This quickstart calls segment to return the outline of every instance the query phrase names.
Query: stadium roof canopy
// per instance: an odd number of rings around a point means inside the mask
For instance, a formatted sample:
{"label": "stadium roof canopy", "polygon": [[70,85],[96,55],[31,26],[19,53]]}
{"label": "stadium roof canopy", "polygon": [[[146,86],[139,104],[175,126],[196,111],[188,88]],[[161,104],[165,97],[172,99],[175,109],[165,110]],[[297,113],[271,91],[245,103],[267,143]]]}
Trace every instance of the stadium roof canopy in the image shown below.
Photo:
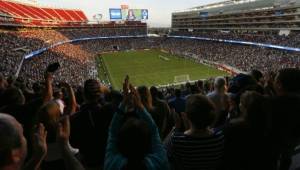
{"label": "stadium roof canopy", "polygon": [[287,5],[293,3],[293,5],[297,4],[298,5],[300,4],[300,0],[228,0],[222,2],[210,4],[202,6],[199,6],[187,9],[183,11],[177,11],[180,12],[190,12],[194,11],[203,12],[207,12],[211,14],[214,13],[232,13],[236,12],[243,11],[255,10],[272,8],[277,5],[283,5],[283,4]]}

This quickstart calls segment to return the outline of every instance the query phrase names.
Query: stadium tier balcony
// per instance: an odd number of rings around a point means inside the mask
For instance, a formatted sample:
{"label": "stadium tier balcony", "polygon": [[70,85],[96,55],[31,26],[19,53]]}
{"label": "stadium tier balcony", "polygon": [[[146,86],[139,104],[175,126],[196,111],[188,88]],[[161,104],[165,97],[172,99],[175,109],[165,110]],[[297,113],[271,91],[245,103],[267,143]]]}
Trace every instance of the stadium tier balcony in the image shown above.
{"label": "stadium tier balcony", "polygon": [[18,24],[24,26],[66,26],[75,25],[75,26],[87,23],[88,20],[86,16],[83,12],[79,10],[67,9],[60,9],[45,7],[41,7],[28,4],[25,4],[17,2],[4,0],[0,0],[0,23],[2,24],[11,21],[11,23]]}

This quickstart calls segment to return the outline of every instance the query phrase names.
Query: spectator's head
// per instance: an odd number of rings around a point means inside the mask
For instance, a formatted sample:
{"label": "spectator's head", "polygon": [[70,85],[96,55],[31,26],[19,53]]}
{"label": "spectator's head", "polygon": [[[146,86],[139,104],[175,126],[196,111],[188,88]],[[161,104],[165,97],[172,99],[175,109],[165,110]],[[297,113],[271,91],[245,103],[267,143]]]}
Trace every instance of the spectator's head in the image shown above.
{"label": "spectator's head", "polygon": [[150,89],[151,95],[153,99],[159,98],[158,97],[159,93],[158,89],[154,86],[153,85]]}
{"label": "spectator's head", "polygon": [[42,92],[42,88],[43,89],[41,85],[37,82],[35,82],[34,84],[33,82],[32,88],[34,92],[34,93],[39,94],[43,93]]}
{"label": "spectator's head", "polygon": [[128,164],[127,164],[125,169],[139,169],[143,166],[142,162],[151,149],[151,135],[150,130],[146,122],[142,120],[140,120],[136,118],[128,118],[120,129],[118,136],[118,146],[120,151],[122,155],[128,158]]}
{"label": "spectator's head", "polygon": [[197,81],[197,85],[202,92],[203,88],[204,82],[202,80],[198,80],[200,81]]}
{"label": "spectator's head", "polygon": [[226,87],[226,80],[222,77],[217,77],[214,82],[214,87],[216,91],[220,92],[224,92],[226,88],[225,85]]}
{"label": "spectator's head", "polygon": [[275,89],[278,95],[293,94],[299,94],[300,92],[300,70],[295,68],[286,68],[288,69],[283,69],[279,71],[275,79]]}
{"label": "spectator's head", "polygon": [[3,101],[5,105],[21,105],[25,104],[25,98],[22,92],[19,88],[13,87],[11,87],[7,89],[4,92],[2,98],[3,96]]}
{"label": "spectator's head", "polygon": [[85,99],[89,102],[95,102],[99,101],[102,93],[101,92],[101,86],[99,82],[99,81],[92,79],[85,81],[84,86],[84,95]]}
{"label": "spectator's head", "polygon": [[59,120],[61,115],[61,111],[59,103],[57,103],[57,101],[52,100],[54,101],[51,101],[42,106],[38,114],[38,123],[42,123],[45,127],[48,133],[47,140],[49,142],[54,142],[56,138],[56,132],[57,124]]}
{"label": "spectator's head", "polygon": [[164,94],[162,92],[157,89],[157,87],[153,86],[150,88],[150,92],[153,100],[161,99],[162,101],[164,98]]}
{"label": "spectator's head", "polygon": [[181,96],[181,90],[179,89],[175,89],[175,96],[176,98],[180,98]]}
{"label": "spectator's head", "polygon": [[259,131],[262,131],[266,129],[268,118],[268,113],[267,113],[269,105],[265,97],[258,93],[253,91],[247,91],[241,95],[240,103],[239,107],[242,114],[249,125],[253,128]]}
{"label": "spectator's head", "polygon": [[191,124],[191,126],[197,129],[203,129],[207,128],[214,123],[215,119],[215,107],[213,103],[205,96],[201,95],[192,95],[188,97],[186,103],[186,107],[185,112],[187,117]]}
{"label": "spectator's head", "polygon": [[260,83],[258,82],[262,83],[264,79],[262,78],[264,78],[262,72],[258,70],[252,70],[250,73],[250,74],[256,81],[256,82]]}
{"label": "spectator's head", "polygon": [[111,92],[106,95],[105,96],[105,101],[107,102],[111,102],[114,106],[118,106],[121,102],[123,98],[122,94],[118,91],[114,90],[111,91]]}
{"label": "spectator's head", "polygon": [[194,84],[193,86],[192,84],[190,89],[191,91],[190,90],[191,94],[198,94],[200,91],[197,85],[198,84]]}
{"label": "spectator's head", "polygon": [[26,157],[27,153],[27,143],[25,138],[23,134],[23,129],[20,123],[18,123],[16,119],[6,114],[4,114],[0,113],[0,169],[12,169],[16,170],[21,169],[21,167]]}
{"label": "spectator's head", "polygon": [[249,75],[241,74],[239,74],[236,76],[230,81],[228,89],[228,92],[236,94],[241,94],[247,90],[251,90],[256,89],[256,86],[257,84],[253,77]]}
{"label": "spectator's head", "polygon": [[54,91],[53,95],[54,99],[61,99],[61,101],[64,97],[64,95],[62,91],[62,90],[59,89],[59,90]]}

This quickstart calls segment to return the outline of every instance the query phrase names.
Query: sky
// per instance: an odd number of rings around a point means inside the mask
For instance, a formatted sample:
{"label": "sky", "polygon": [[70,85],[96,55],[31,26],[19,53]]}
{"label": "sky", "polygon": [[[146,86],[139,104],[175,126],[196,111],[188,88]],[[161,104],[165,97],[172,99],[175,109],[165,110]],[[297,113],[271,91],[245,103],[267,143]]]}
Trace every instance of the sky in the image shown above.
{"label": "sky", "polygon": [[217,2],[224,1],[222,0],[37,0],[40,5],[52,6],[52,7],[82,9],[90,20],[96,14],[103,14],[103,21],[109,21],[109,8],[120,8],[120,5],[123,4],[129,5],[129,8],[136,9],[149,9],[149,19],[147,23],[151,27],[169,27],[171,24],[171,13],[178,10],[182,10],[196,6]]}

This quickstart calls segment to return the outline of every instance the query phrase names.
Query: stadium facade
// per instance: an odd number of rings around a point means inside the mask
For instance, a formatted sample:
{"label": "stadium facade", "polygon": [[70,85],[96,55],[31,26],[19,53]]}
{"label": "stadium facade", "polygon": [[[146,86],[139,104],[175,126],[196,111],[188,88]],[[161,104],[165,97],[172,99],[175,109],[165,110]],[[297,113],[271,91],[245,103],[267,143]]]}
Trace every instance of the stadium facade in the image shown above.
{"label": "stadium facade", "polygon": [[106,28],[141,28],[147,29],[147,24],[143,22],[139,21],[129,21],[117,22],[111,21],[98,23],[90,22],[89,20],[83,11],[79,9],[68,9],[52,7],[38,5],[35,0],[29,0],[25,1],[17,0],[19,1],[11,0],[0,0],[0,28],[26,28],[30,27],[35,28],[91,28],[95,27]]}
{"label": "stadium facade", "polygon": [[185,10],[172,13],[172,27],[173,31],[186,31],[209,30],[239,30],[278,31],[285,31],[300,30],[300,0],[229,0],[227,1],[196,7]]}

